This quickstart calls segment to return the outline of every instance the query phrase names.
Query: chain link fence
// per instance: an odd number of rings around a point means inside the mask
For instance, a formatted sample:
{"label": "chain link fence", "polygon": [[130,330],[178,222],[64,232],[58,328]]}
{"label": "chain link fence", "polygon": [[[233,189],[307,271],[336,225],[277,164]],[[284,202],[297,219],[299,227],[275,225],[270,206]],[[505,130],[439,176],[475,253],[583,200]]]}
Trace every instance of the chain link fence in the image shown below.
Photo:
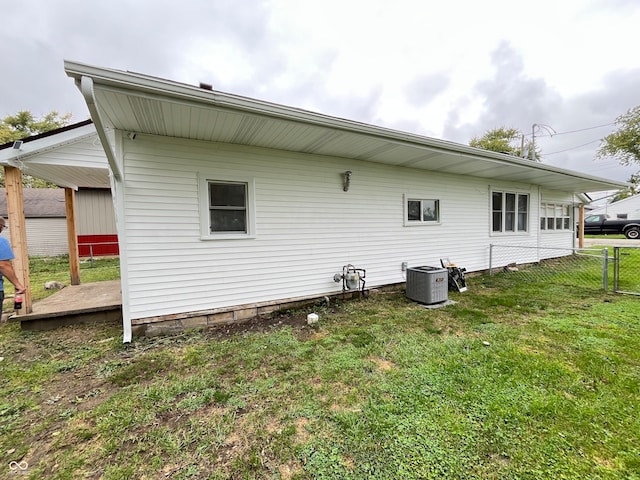
{"label": "chain link fence", "polygon": [[634,295],[640,295],[640,247],[629,247],[615,246],[611,247],[565,248],[500,245],[490,245],[489,274],[494,275],[499,273],[517,276],[517,281],[547,281],[559,284]]}
{"label": "chain link fence", "polygon": [[636,295],[640,295],[640,247],[614,247],[614,252],[613,256],[614,260],[614,281],[613,290],[618,293],[622,293]]}
{"label": "chain link fence", "polygon": [[545,281],[563,285],[574,286],[597,290],[612,290],[614,280],[613,257],[612,248],[571,248],[537,247],[502,245],[490,245],[489,275],[503,274],[516,276],[518,281],[541,282]]}

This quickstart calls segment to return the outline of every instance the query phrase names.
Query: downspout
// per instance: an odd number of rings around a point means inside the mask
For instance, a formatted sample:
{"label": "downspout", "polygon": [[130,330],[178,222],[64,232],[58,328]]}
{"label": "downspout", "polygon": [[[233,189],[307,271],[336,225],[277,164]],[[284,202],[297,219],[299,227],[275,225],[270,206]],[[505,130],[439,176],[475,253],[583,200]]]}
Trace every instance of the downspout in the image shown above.
{"label": "downspout", "polygon": [[122,177],[115,153],[112,149],[106,133],[106,130],[102,121],[96,104],[92,78],[83,75],[80,80],[79,84],[79,88],[84,98],[89,110],[92,119],[96,128],[97,133],[104,150],[113,175],[117,181],[121,181]]}
{"label": "downspout", "polygon": [[[117,185],[122,183],[122,175],[117,156],[107,136],[106,131],[97,107],[93,85],[93,78],[82,75],[79,82],[76,81],[88,107],[92,119],[96,128],[97,133],[102,145],[110,167],[112,175],[110,177],[112,190],[116,196],[120,190]],[[130,343],[132,340],[132,328],[131,319],[128,310],[128,295],[122,279],[121,280],[122,312],[123,336],[123,343]],[[120,257],[121,271],[123,260],[123,252],[122,251]],[[119,238],[121,233],[119,229]]]}

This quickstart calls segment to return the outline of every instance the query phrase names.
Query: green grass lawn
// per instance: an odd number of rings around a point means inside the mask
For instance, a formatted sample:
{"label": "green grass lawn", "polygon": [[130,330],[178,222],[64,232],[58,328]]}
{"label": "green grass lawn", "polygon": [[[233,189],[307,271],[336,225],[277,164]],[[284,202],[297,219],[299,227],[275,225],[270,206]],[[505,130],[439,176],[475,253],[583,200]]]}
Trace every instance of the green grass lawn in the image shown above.
{"label": "green grass lawn", "polygon": [[602,234],[598,235],[592,234],[585,234],[584,237],[586,238],[590,238],[599,239],[597,238],[604,239],[624,239],[627,237],[623,234]]}
{"label": "green grass lawn", "polygon": [[[259,325],[187,332],[172,336],[137,339],[130,345],[122,345],[119,325],[70,327],[43,333],[21,332],[16,324],[0,324],[0,478],[10,478],[9,462],[24,460],[29,465],[21,478],[190,479],[640,479],[640,299],[544,282],[512,282],[507,275],[469,277],[469,291],[449,294],[458,303],[439,309],[427,309],[406,299],[401,291],[372,293],[369,298],[291,312]],[[318,312],[321,321],[315,329],[304,324],[307,312]]]}

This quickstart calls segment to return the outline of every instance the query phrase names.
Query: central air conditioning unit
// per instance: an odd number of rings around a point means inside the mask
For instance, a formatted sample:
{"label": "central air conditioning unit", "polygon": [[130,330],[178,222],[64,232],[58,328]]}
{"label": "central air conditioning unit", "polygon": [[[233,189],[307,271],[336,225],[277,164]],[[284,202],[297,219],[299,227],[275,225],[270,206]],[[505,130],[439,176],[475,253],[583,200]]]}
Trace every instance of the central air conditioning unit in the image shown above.
{"label": "central air conditioning unit", "polygon": [[406,296],[410,299],[417,302],[429,305],[444,302],[448,300],[448,270],[444,268],[425,266],[413,267],[407,269],[406,284]]}

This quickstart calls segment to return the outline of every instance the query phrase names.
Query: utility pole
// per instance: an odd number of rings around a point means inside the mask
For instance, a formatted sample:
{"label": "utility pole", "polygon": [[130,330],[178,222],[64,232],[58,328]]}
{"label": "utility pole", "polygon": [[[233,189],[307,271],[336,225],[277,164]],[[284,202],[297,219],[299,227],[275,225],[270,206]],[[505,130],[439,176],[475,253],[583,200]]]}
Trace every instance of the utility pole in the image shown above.
{"label": "utility pole", "polygon": [[531,160],[535,162],[539,160],[536,159],[535,140],[535,134],[536,128],[542,128],[547,131],[551,137],[557,133],[553,128],[548,125],[542,124],[538,124],[534,123],[532,126],[532,137],[531,156]]}

